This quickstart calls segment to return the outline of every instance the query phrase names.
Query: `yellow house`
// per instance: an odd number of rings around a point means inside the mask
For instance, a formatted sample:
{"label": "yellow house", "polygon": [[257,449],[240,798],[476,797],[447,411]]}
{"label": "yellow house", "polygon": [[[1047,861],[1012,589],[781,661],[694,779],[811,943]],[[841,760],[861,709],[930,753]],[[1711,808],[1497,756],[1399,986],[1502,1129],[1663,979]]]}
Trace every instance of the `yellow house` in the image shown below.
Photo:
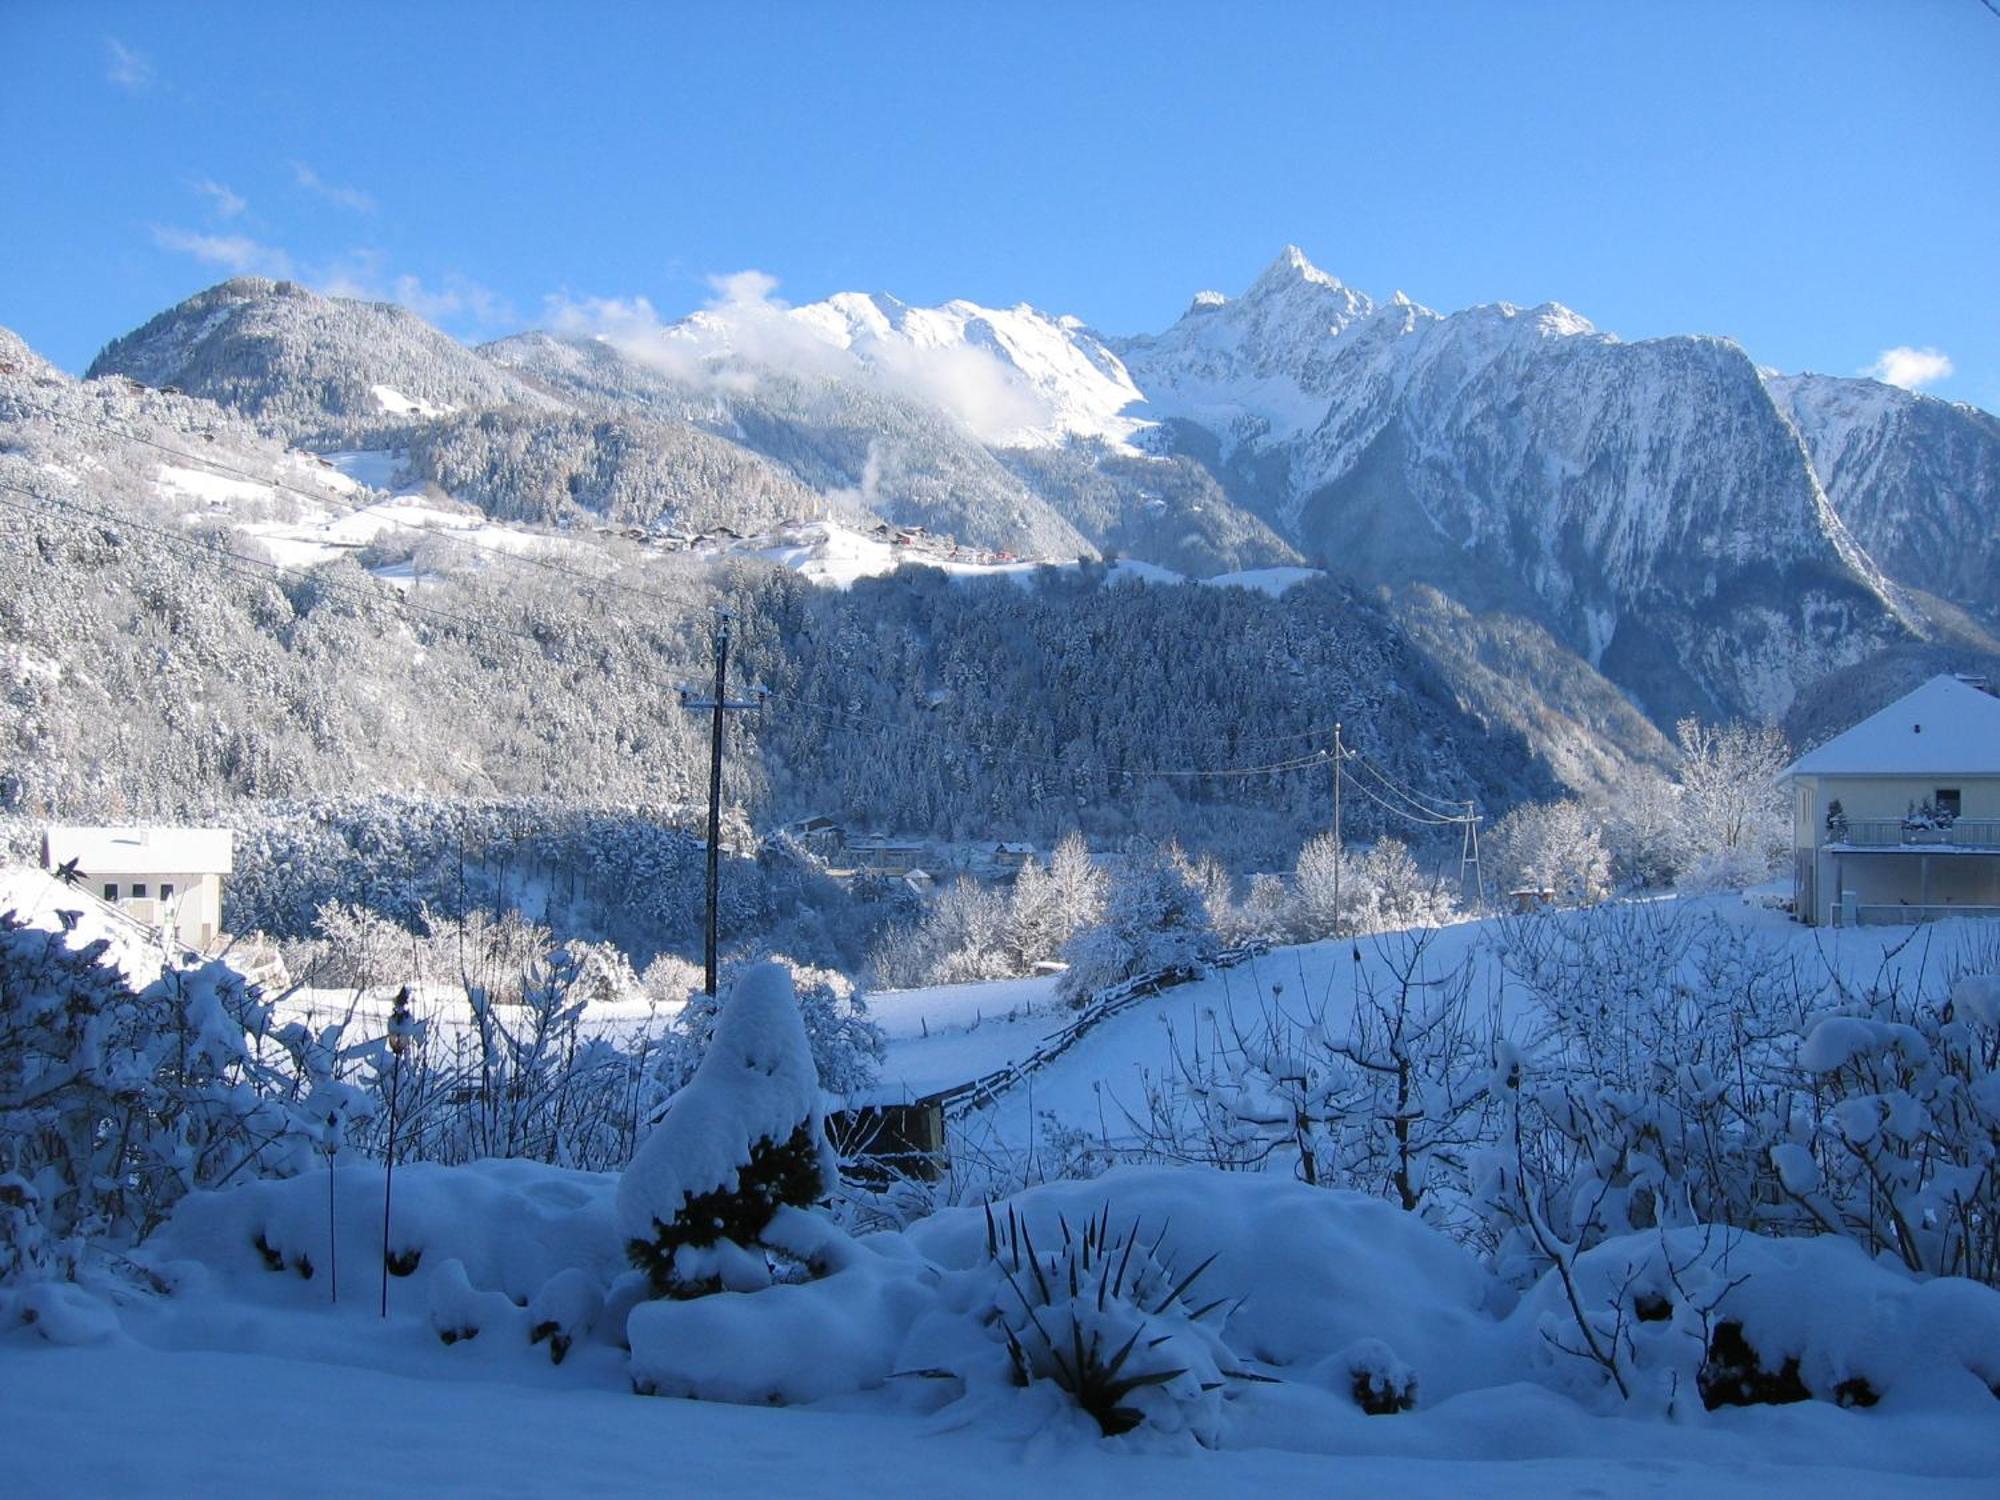
{"label": "yellow house", "polygon": [[1780,775],[1793,799],[1795,908],[1801,920],[1816,925],[1911,922],[1952,915],[2000,915],[2000,699],[1957,677],[1943,674],[1795,761]]}
{"label": "yellow house", "polygon": [[183,945],[200,950],[210,948],[221,929],[221,881],[233,868],[233,834],[230,830],[174,827],[127,828],[50,827],[43,838],[44,866],[53,873],[67,870],[78,885],[143,922],[171,933]]}

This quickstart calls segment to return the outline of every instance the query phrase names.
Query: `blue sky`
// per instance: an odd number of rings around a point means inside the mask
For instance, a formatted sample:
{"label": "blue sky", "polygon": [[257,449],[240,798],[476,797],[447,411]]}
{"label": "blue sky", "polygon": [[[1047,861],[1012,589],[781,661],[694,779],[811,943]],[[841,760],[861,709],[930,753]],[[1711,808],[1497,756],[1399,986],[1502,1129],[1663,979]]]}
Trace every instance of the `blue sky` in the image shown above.
{"label": "blue sky", "polygon": [[487,337],[542,322],[550,297],[647,297],[668,316],[703,304],[711,276],[756,268],[795,303],[844,289],[891,291],[909,301],[1031,302],[1115,333],[1163,328],[1201,287],[1236,292],[1289,241],[1350,284],[1448,310],[1485,301],[1562,301],[1625,338],[1701,331],[1735,336],[1764,364],[1848,375],[1878,366],[1939,394],[2000,409],[2000,17],[1981,0],[1552,4],[717,4],[101,4],[0,0],[0,183],[10,224],[0,239],[0,320],[73,371],[110,337],[239,268],[408,302],[461,337]]}

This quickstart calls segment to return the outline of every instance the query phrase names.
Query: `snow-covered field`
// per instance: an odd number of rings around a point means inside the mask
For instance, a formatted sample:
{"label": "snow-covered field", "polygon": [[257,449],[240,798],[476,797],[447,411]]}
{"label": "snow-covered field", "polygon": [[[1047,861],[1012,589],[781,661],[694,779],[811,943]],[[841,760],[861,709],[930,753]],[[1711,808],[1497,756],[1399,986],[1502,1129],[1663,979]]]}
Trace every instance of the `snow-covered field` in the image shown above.
{"label": "snow-covered field", "polygon": [[[644,1281],[626,1269],[622,1178],[518,1161],[400,1167],[387,1228],[380,1167],[344,1154],[337,1166],[190,1195],[132,1258],[143,1273],[34,1286],[0,1327],[0,1446],[13,1493],[232,1496],[281,1487],[304,1495],[750,1493],[1012,1495],[1039,1484],[1084,1494],[1356,1490],[1404,1495],[1986,1495],[2000,1444],[2000,1293],[1954,1277],[1914,1278],[1842,1238],[1774,1238],[1694,1227],[1613,1235],[1575,1258],[1573,1273],[1588,1305],[1671,1304],[1671,1317],[1633,1324],[1625,1397],[1573,1344],[1576,1323],[1556,1274],[1510,1286],[1475,1252],[1381,1198],[1305,1186],[1290,1175],[1142,1165],[1016,1191],[1002,1210],[1041,1262],[1099,1213],[1113,1241],[1144,1229],[1130,1314],[1052,1293],[1049,1308],[1146,1328],[1163,1378],[1128,1397],[1149,1415],[1138,1431],[1108,1438],[1045,1378],[1016,1387],[996,1319],[1022,1329],[1019,1288],[998,1271],[983,1210],[948,1206],[903,1228],[850,1236],[816,1213],[783,1208],[766,1242],[811,1248],[822,1279],[640,1304]],[[1129,1142],[1123,1111],[1172,1066],[1172,1045],[1263,1007],[1313,1007],[1333,1028],[1407,964],[1408,938],[1394,936],[1278,950],[1132,1005],[974,1119],[994,1140],[1022,1150],[1054,1126]],[[876,994],[871,1010],[887,1037],[883,1090],[928,1093],[1022,1058],[1072,1016],[1047,978]],[[1721,926],[1728,945],[1850,978],[1914,977],[1991,934],[1977,923],[1816,933],[1732,895],[1661,906]],[[1739,1321],[1754,1347],[1790,1354],[1815,1399],[1709,1410],[1691,1392],[1719,1319]],[[1488,920],[1445,928],[1423,953],[1416,980],[1462,975],[1467,1001],[1523,1032],[1531,1012],[1499,950],[1519,928]],[[45,924],[68,897],[44,876],[17,875],[0,894]],[[146,946],[95,910],[86,924],[143,971]],[[1408,1395],[1408,1409],[1370,1416],[1359,1402],[1362,1377]],[[575,1342],[552,1363],[550,1329]],[[774,1121],[804,1107],[794,1086]],[[1836,1402],[1859,1378],[1865,1402]]]}

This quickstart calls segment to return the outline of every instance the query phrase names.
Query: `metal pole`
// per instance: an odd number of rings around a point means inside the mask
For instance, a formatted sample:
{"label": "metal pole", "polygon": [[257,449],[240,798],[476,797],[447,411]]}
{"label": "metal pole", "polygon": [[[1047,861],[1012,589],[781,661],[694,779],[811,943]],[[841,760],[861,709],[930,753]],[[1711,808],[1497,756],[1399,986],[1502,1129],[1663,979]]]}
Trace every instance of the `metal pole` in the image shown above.
{"label": "metal pole", "polygon": [[712,998],[717,994],[717,975],[720,807],[725,699],[725,674],[730,635],[730,616],[724,612],[718,621],[716,639],[711,737],[711,755],[706,876],[705,994]]}

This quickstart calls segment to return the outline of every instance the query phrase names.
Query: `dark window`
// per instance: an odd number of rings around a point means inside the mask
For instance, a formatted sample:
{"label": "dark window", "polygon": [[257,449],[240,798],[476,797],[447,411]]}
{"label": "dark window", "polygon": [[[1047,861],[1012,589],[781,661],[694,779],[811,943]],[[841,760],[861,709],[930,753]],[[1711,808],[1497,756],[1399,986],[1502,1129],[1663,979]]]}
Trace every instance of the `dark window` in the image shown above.
{"label": "dark window", "polygon": [[1955,819],[1960,815],[1962,804],[1961,790],[1956,788],[1941,788],[1936,790],[1934,800],[1936,812],[1943,817]]}
{"label": "dark window", "polygon": [[131,892],[134,899],[145,899],[148,894],[148,888],[145,882],[136,882],[132,885]]}
{"label": "dark window", "polygon": [[119,885],[115,882],[106,882],[103,887],[103,897],[108,901],[116,901],[119,896]]}
{"label": "dark window", "polygon": [[162,882],[159,889],[159,898],[163,901],[171,899],[175,892],[175,885],[170,882]]}

